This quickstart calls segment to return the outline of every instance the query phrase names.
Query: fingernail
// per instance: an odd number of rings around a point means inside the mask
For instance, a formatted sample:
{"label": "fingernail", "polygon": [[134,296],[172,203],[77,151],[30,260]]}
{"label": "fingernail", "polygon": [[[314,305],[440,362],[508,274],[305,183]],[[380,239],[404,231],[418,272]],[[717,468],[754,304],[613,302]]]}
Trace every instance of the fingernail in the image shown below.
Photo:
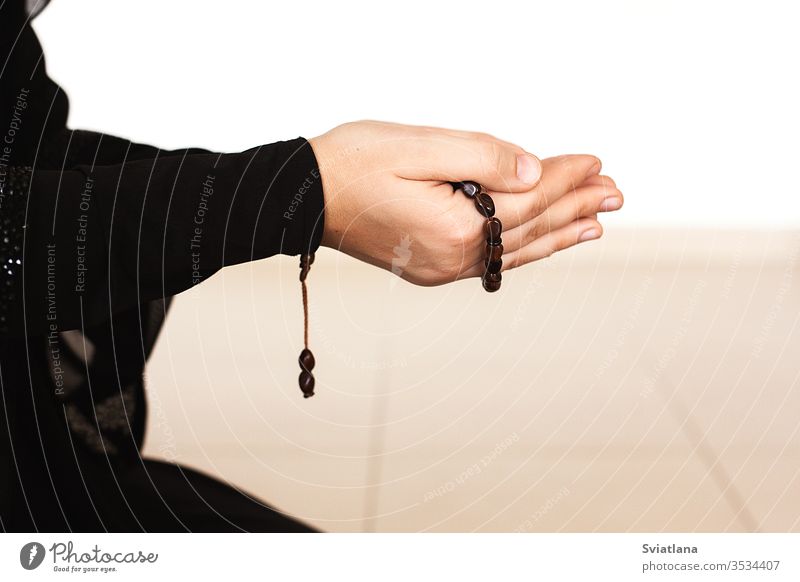
{"label": "fingernail", "polygon": [[537,158],[528,154],[517,154],[517,176],[524,183],[533,185],[538,181],[541,175],[541,164]]}
{"label": "fingernail", "polygon": [[580,236],[579,241],[582,242],[598,238],[599,234],[599,230],[592,228],[583,232]]}
{"label": "fingernail", "polygon": [[620,197],[612,196],[603,200],[600,207],[602,211],[611,211],[616,210],[620,208],[622,204]]}
{"label": "fingernail", "polygon": [[601,163],[598,161],[590,168],[586,175],[586,179],[593,176],[599,174],[599,173],[601,169]]}

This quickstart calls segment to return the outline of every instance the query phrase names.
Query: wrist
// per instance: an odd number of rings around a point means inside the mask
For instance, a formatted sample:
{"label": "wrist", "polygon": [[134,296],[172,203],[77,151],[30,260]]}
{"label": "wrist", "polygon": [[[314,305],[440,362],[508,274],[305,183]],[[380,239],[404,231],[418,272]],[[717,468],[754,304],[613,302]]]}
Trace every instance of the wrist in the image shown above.
{"label": "wrist", "polygon": [[324,215],[321,245],[331,248],[339,248],[343,229],[340,225],[337,201],[338,196],[336,175],[337,171],[335,162],[336,156],[324,134],[308,140],[317,161],[322,189]]}

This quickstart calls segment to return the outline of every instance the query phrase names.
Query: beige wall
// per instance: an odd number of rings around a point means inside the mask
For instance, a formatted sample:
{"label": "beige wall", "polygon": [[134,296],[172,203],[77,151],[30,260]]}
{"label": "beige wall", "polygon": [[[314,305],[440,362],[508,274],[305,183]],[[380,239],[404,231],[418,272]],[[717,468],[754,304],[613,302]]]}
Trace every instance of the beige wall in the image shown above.
{"label": "beige wall", "polygon": [[232,268],[177,298],[148,369],[150,412],[147,451],[151,456],[175,459],[228,480],[328,531],[744,531],[800,531],[800,394],[797,387],[800,370],[800,234],[784,231],[616,230],[601,241],[507,274],[499,294],[485,295],[476,279],[434,289],[414,287],[388,274],[332,252],[320,251],[310,276],[312,348],[317,356],[317,397],[304,401],[296,382],[302,327],[297,260],[283,257]]}

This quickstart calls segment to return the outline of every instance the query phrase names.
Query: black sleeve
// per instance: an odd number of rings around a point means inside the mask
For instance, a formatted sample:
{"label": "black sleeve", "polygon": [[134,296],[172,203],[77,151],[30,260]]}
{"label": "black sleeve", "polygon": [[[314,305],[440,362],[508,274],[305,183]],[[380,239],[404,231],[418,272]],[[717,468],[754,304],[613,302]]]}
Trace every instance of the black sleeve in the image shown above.
{"label": "black sleeve", "polygon": [[150,157],[109,164],[82,164],[60,170],[7,167],[0,188],[0,218],[3,226],[0,254],[3,265],[0,282],[3,287],[2,327],[9,333],[36,334],[81,327],[109,319],[112,313],[155,299],[171,296],[203,281],[224,266],[264,258],[280,253],[290,255],[316,251],[320,243],[323,229],[323,196],[318,165],[310,144],[303,137],[228,154],[197,151],[159,152]]}
{"label": "black sleeve", "polygon": [[318,165],[310,144],[302,138],[260,146],[243,152],[222,154],[198,149],[167,151],[105,135],[66,129],[68,101],[63,91],[47,74],[41,46],[32,28],[25,0],[0,0],[0,249],[0,339],[12,335],[50,333],[57,330],[75,329],[109,320],[112,314],[161,297],[168,297],[203,281],[224,266],[281,254],[312,252],[319,246],[323,228],[323,197]]}

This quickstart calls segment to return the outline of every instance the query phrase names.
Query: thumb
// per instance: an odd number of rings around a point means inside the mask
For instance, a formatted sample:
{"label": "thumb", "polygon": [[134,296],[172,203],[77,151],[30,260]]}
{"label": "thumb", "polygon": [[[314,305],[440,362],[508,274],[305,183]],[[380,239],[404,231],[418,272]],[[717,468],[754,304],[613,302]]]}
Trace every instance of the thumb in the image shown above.
{"label": "thumb", "polygon": [[[420,180],[462,181],[469,180],[476,181],[488,189],[497,192],[522,192],[531,190],[540,180],[542,171],[541,163],[538,158],[515,145],[489,137],[466,137],[443,133],[423,136],[404,142],[403,152],[398,152],[401,166],[397,172],[403,177]],[[412,145],[410,141],[418,142]]]}

